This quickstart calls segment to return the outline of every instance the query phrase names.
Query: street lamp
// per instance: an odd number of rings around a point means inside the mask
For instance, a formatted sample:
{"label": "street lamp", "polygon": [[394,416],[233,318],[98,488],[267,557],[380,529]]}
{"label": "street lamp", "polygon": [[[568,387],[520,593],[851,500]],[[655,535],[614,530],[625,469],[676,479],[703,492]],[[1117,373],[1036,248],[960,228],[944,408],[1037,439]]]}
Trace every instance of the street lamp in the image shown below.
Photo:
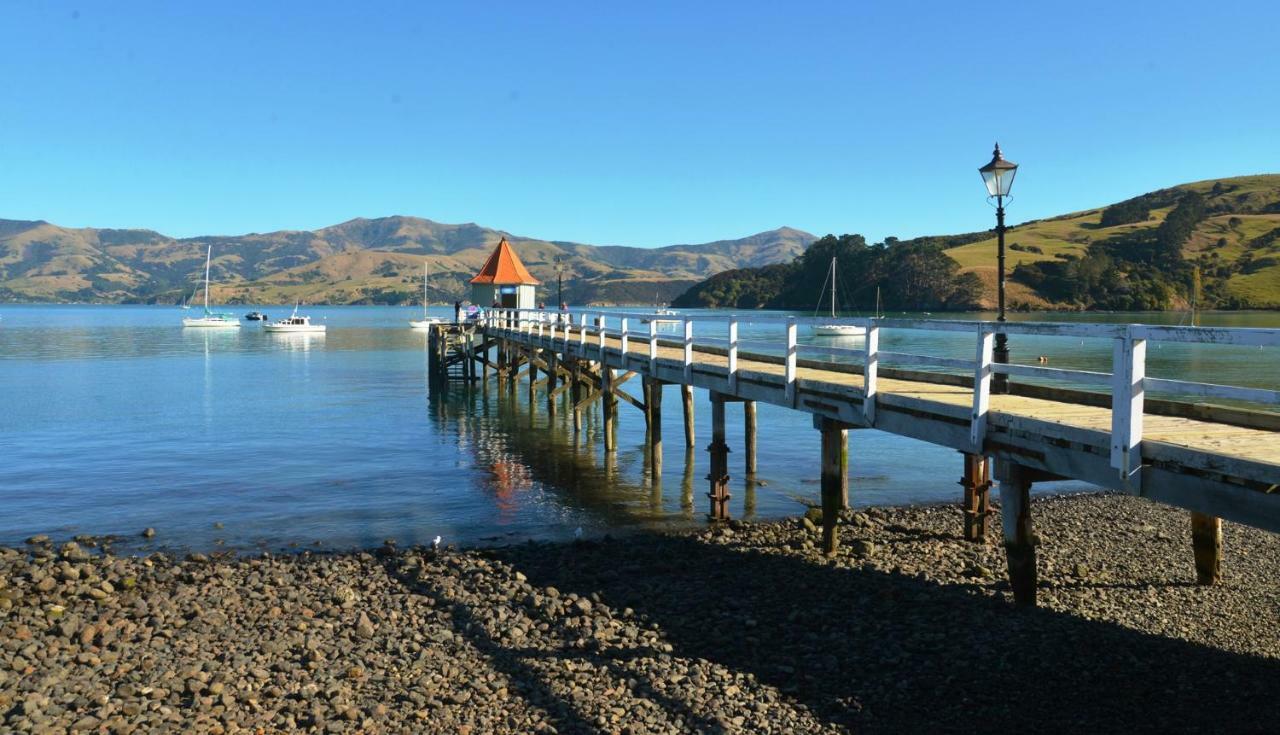
{"label": "street lamp", "polygon": [[557,275],[557,309],[562,308],[564,304],[563,295],[563,275],[567,267],[562,256],[555,256],[555,271]]}
{"label": "street lamp", "polygon": [[[1004,198],[1009,196],[1018,166],[1012,162],[1005,160],[997,143],[994,148],[992,161],[979,169],[990,197],[996,198],[998,254],[998,312],[997,321],[1001,323],[1006,322],[1005,309],[1005,247]],[[1008,364],[1008,352],[1007,335],[1001,331],[996,334],[993,356],[994,362]],[[1007,375],[998,372],[993,378],[993,391],[998,392],[1007,392]]]}

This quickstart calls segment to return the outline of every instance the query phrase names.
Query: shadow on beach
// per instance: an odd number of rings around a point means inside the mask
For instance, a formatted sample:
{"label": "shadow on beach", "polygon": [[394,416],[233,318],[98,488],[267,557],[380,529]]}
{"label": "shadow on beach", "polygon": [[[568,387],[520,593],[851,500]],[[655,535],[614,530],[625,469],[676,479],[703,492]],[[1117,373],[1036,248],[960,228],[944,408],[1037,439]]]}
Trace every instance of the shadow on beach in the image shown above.
{"label": "shadow on beach", "polygon": [[[632,608],[640,619],[656,624],[677,657],[708,660],[777,688],[828,724],[853,730],[917,731],[923,728],[964,731],[1014,727],[1053,731],[1094,726],[1106,730],[1204,730],[1262,731],[1275,715],[1274,690],[1280,683],[1280,661],[1236,654],[1043,609],[1025,610],[962,585],[941,585],[897,574],[817,564],[789,555],[704,542],[682,536],[638,535],[626,538],[564,545],[534,544],[482,552],[527,575],[531,584],[598,599],[616,610]],[[490,637],[461,610],[454,617],[456,629],[512,676],[528,680],[528,656],[619,658],[627,651],[588,653],[567,647],[550,653],[512,648]],[[591,728],[562,706],[557,727],[563,732]],[[702,721],[697,728],[716,732],[722,726]],[[680,708],[679,702],[658,700],[663,709]],[[538,699],[555,699],[547,690]]]}

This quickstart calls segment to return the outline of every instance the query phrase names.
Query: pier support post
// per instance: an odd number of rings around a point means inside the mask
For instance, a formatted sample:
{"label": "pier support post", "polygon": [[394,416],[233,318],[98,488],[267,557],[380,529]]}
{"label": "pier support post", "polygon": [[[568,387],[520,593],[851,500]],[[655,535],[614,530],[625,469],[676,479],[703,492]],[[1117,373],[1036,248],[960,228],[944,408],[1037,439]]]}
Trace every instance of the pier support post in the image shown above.
{"label": "pier support post", "polygon": [[728,458],[729,449],[726,442],[725,421],[725,399],[720,393],[711,392],[712,418],[712,440],[708,447],[710,458],[710,471],[707,477],[710,483],[709,497],[711,510],[709,516],[712,521],[725,521],[729,519],[728,505],[730,497],[729,491]]}
{"label": "pier support post", "polygon": [[836,553],[838,546],[837,528],[840,510],[847,506],[847,428],[845,424],[828,418],[818,418],[814,421],[821,432],[821,497],[824,553],[830,556]]}
{"label": "pier support post", "polygon": [[533,359],[534,355],[533,350],[529,350],[528,353],[528,400],[531,410],[534,404],[536,396],[535,384],[536,382],[537,369]]}
{"label": "pier support post", "polygon": [[684,421],[684,430],[686,447],[691,448],[695,447],[693,390],[691,385],[681,385]]}
{"label": "pier support post", "polygon": [[427,356],[428,360],[428,376],[429,382],[433,387],[439,383],[439,361],[438,357],[440,336],[438,329],[434,326],[429,329],[428,336]]}
{"label": "pier support post", "polygon": [[1223,538],[1220,518],[1195,512],[1191,512],[1191,529],[1197,584],[1202,585],[1214,585],[1221,581],[1221,563],[1223,547]]}
{"label": "pier support post", "polygon": [[1025,468],[1008,462],[1000,462],[997,466],[1003,533],[1010,582],[1015,603],[1020,606],[1035,606],[1037,582],[1036,558],[1029,493],[1032,484],[1030,474]]}
{"label": "pier support post", "polygon": [[756,440],[757,434],[757,418],[756,401],[743,401],[745,471],[748,477],[754,476],[757,470]]}
{"label": "pier support post", "polygon": [[657,478],[661,477],[663,460],[662,431],[662,405],[663,383],[650,377],[644,377],[644,399],[646,410],[646,417],[649,451],[653,476]]}
{"label": "pier support post", "polygon": [[600,371],[601,377],[601,397],[603,420],[604,449],[607,453],[616,450],[615,419],[617,408],[617,398],[613,389],[614,377],[612,368],[601,363]]}
{"label": "pier support post", "polygon": [[558,356],[552,351],[548,351],[545,355],[547,371],[546,387],[547,405],[547,409],[548,416],[553,417],[556,415],[556,401],[555,392],[558,380],[559,364]]}
{"label": "pier support post", "polygon": [[964,538],[968,541],[981,542],[985,540],[988,529],[989,501],[989,491],[991,486],[990,463],[985,456],[962,452],[964,459],[964,471],[959,484],[963,487]]}

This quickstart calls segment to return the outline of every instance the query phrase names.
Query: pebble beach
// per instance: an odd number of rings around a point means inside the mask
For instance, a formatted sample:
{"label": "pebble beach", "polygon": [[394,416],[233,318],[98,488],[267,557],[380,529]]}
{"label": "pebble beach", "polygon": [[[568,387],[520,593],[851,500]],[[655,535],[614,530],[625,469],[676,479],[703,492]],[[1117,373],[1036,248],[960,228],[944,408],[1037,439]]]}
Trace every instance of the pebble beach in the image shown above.
{"label": "pebble beach", "polygon": [[1087,494],[1034,500],[1040,576],[1039,609],[1015,609],[1009,598],[996,516],[986,545],[962,540],[960,512],[948,505],[843,512],[838,554],[823,556],[812,516],[767,523],[733,523],[686,534],[638,533],[579,541],[465,549],[386,546],[372,550],[252,556],[187,554],[117,555],[97,541],[35,538],[21,548],[0,548],[0,731],[20,733],[315,732],[352,733],[812,733],[991,730],[995,729],[1264,732],[1275,717],[1280,668],[1280,536],[1227,523],[1222,585],[1196,586],[1186,512],[1121,495]]}

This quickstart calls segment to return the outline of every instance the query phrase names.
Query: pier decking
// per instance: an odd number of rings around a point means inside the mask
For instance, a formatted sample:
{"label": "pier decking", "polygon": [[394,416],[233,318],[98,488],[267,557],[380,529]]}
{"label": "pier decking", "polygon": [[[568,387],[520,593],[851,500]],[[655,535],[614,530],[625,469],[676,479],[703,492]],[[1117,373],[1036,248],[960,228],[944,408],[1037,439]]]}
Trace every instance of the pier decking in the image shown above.
{"label": "pier decking", "polygon": [[[1175,342],[1280,347],[1280,330],[1161,327],[1140,325],[969,322],[936,320],[850,320],[867,330],[858,349],[797,344],[797,329],[804,320],[781,317],[681,317],[675,337],[660,334],[653,315],[494,310],[482,322],[479,339],[449,337],[448,326],[433,334],[436,345],[459,344],[451,357],[441,352],[438,363],[475,362],[484,380],[492,367],[499,381],[514,381],[523,366],[532,402],[537,387],[545,388],[550,411],[559,395],[568,390],[574,415],[599,398],[603,404],[606,452],[614,449],[613,427],[619,398],[643,410],[649,425],[649,448],[656,466],[661,466],[662,442],[660,417],[663,385],[681,385],[688,447],[693,445],[691,387],[708,389],[712,404],[710,501],[712,519],[728,518],[728,446],[725,439],[724,402],[747,402],[747,468],[754,471],[754,402],[759,401],[810,413],[822,437],[824,546],[835,550],[837,511],[847,504],[848,429],[874,428],[952,448],[964,454],[965,536],[978,541],[986,537],[987,496],[993,474],[999,483],[1010,578],[1018,602],[1035,604],[1035,553],[1028,494],[1033,482],[1063,479],[1079,480],[1192,510],[1192,537],[1198,579],[1207,585],[1218,580],[1221,555],[1221,518],[1280,532],[1280,415],[1247,407],[1280,405],[1280,391],[1151,378],[1144,375],[1147,342]],[[1114,345],[1112,373],[993,363],[992,342],[996,331],[1077,339],[1110,339]],[[879,351],[879,333],[890,329],[959,332],[974,335],[972,360]],[[739,341],[739,323],[776,325],[777,344]],[[1152,390],[1236,404],[1232,406],[1144,398]],[[638,375],[644,384],[642,400],[621,389],[622,384]],[[1021,381],[1016,378],[1053,379],[1058,387]]]}

